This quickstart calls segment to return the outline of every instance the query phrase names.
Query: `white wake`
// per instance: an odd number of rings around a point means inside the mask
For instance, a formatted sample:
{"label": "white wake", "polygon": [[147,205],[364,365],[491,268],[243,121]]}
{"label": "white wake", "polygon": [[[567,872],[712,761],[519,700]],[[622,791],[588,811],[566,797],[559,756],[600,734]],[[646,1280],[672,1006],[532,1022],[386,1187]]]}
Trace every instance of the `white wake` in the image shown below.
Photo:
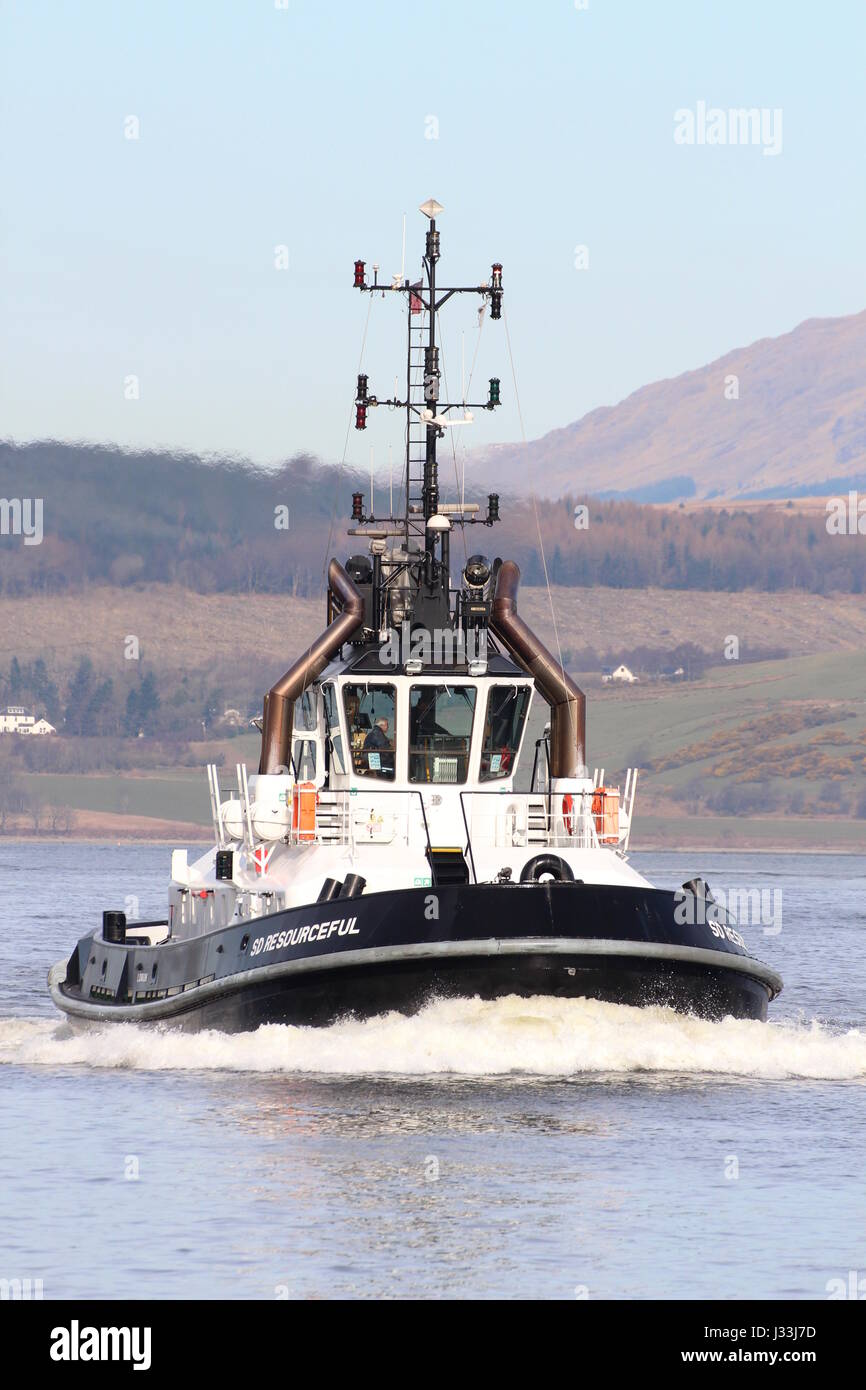
{"label": "white wake", "polygon": [[834,1031],[819,1023],[706,1022],[662,1008],[639,1009],[587,1000],[521,999],[513,996],[493,1002],[469,999],[435,1001],[411,1019],[393,1012],[367,1021],[347,1020],[322,1029],[270,1024],[253,1033],[227,1035],[211,1031],[188,1035],[122,1023],[74,1034],[62,1019],[7,1018],[0,1020],[0,1063],[42,1067],[81,1067],[165,1071],[214,1070],[310,1074],[499,1076],[511,1074],[561,1078],[593,1074],[697,1074],[766,1079],[866,1079],[866,1031]]}

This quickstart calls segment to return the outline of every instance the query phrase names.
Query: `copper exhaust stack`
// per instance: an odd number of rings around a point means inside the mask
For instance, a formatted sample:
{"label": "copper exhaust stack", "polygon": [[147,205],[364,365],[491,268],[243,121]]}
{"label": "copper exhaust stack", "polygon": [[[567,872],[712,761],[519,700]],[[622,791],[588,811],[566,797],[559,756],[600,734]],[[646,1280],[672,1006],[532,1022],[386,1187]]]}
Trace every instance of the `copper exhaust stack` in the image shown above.
{"label": "copper exhaust stack", "polygon": [[364,619],[364,602],[361,594],[344,568],[336,559],[331,559],[328,571],[329,597],[328,609],[330,615],[332,596],[342,603],[342,611],[310,647],[276,683],[265,697],[259,774],[274,773],[288,768],[293,729],[294,702],[321,673],[333,657],[362,624]]}
{"label": "copper exhaust stack", "polygon": [[552,778],[581,778],[586,776],[585,753],[585,696],[517,613],[517,593],[520,576],[519,568],[514,561],[505,561],[499,570],[490,623],[494,635],[501,639],[514,659],[534,680],[551,707],[551,725],[550,770]]}

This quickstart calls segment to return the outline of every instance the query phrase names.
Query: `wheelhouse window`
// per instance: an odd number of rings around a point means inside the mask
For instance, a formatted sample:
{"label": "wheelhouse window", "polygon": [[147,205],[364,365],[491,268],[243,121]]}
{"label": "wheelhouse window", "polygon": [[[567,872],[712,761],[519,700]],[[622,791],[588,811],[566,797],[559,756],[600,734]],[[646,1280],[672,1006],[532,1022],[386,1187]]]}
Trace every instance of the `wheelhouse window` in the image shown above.
{"label": "wheelhouse window", "polygon": [[363,684],[346,684],[343,688],[344,702],[353,772],[357,775],[393,780],[395,775],[396,722],[395,701],[395,687],[391,685]]}
{"label": "wheelhouse window", "polygon": [[294,728],[296,732],[315,732],[317,727],[316,693],[308,689],[295,701],[294,710]]}
{"label": "wheelhouse window", "polygon": [[334,684],[329,684],[323,687],[323,701],[326,727],[331,763],[334,773],[340,775],[344,774],[346,769],[342,735],[340,727],[339,711]]}
{"label": "wheelhouse window", "polygon": [[309,739],[298,739],[293,742],[292,762],[294,777],[297,782],[303,782],[314,781],[316,777],[316,741]]}
{"label": "wheelhouse window", "polygon": [[480,767],[480,781],[486,781],[508,778],[513,773],[521,741],[530,694],[529,688],[525,686],[492,686],[488,698]]}
{"label": "wheelhouse window", "polygon": [[410,691],[409,781],[416,783],[462,784],[467,778],[476,696],[475,686],[440,685],[436,686],[413,686]]}

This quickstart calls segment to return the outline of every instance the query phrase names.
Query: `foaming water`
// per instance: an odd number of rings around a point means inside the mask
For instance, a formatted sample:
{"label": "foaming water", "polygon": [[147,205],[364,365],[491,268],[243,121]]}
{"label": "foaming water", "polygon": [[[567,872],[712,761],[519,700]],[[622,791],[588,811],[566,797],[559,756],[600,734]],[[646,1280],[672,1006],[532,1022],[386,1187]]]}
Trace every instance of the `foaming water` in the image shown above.
{"label": "foaming water", "polygon": [[770,1080],[858,1080],[866,1078],[866,1031],[832,1029],[817,1021],[769,1023],[728,1019],[712,1022],[657,1007],[639,1009],[584,999],[566,1000],[509,997],[493,1002],[465,999],[435,1001],[411,1018],[393,1012],[368,1020],[345,1020],[325,1029],[271,1024],[251,1033],[230,1035],[209,1031],[189,1035],[117,1023],[96,1031],[73,1032],[66,1023],[43,1018],[0,1019],[0,1063],[47,1067],[111,1068],[138,1071],[212,1071],[363,1076],[523,1076],[568,1078],[572,1076],[640,1074],[708,1075]]}

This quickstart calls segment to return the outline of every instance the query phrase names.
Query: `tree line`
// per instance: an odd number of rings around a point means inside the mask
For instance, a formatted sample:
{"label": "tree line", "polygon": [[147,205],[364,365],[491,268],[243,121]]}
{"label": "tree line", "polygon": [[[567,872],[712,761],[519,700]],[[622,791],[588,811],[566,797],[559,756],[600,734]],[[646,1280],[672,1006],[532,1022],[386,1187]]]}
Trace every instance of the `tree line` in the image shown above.
{"label": "tree line", "polygon": [[[9,596],[76,591],[92,584],[172,583],[201,592],[322,594],[327,553],[344,556],[353,544],[345,536],[353,489],[369,492],[369,480],[299,455],[272,469],[254,468],[243,461],[50,442],[25,445],[0,444],[0,498],[43,498],[43,541],[29,546],[14,536],[0,536],[0,592]],[[526,584],[544,583],[541,537],[550,581],[562,585],[738,591],[797,589],[811,593],[866,592],[866,548],[859,537],[829,535],[821,519],[790,506],[691,510],[576,495],[554,501],[501,500],[502,522],[491,530],[470,528],[465,535],[467,549],[517,558]],[[585,506],[588,525],[575,528],[575,507]],[[463,548],[456,538],[452,550],[456,570]]]}
{"label": "tree line", "polygon": [[[13,655],[6,670],[0,669],[0,706],[22,706],[52,724],[61,733],[82,740],[115,740],[135,738],[193,740],[211,737],[216,729],[223,733],[223,716],[229,700],[208,669],[156,669],[141,663],[132,663],[121,678],[96,668],[90,657],[83,657],[69,669],[49,669],[43,657],[26,663]],[[57,760],[52,737],[21,737],[10,735],[0,738],[3,745],[21,745],[21,755],[32,770],[43,770],[41,764],[46,758],[53,767]],[[256,682],[264,679],[258,670],[248,670],[230,694],[230,704],[241,711],[243,729],[247,716],[261,711],[260,690]]]}

